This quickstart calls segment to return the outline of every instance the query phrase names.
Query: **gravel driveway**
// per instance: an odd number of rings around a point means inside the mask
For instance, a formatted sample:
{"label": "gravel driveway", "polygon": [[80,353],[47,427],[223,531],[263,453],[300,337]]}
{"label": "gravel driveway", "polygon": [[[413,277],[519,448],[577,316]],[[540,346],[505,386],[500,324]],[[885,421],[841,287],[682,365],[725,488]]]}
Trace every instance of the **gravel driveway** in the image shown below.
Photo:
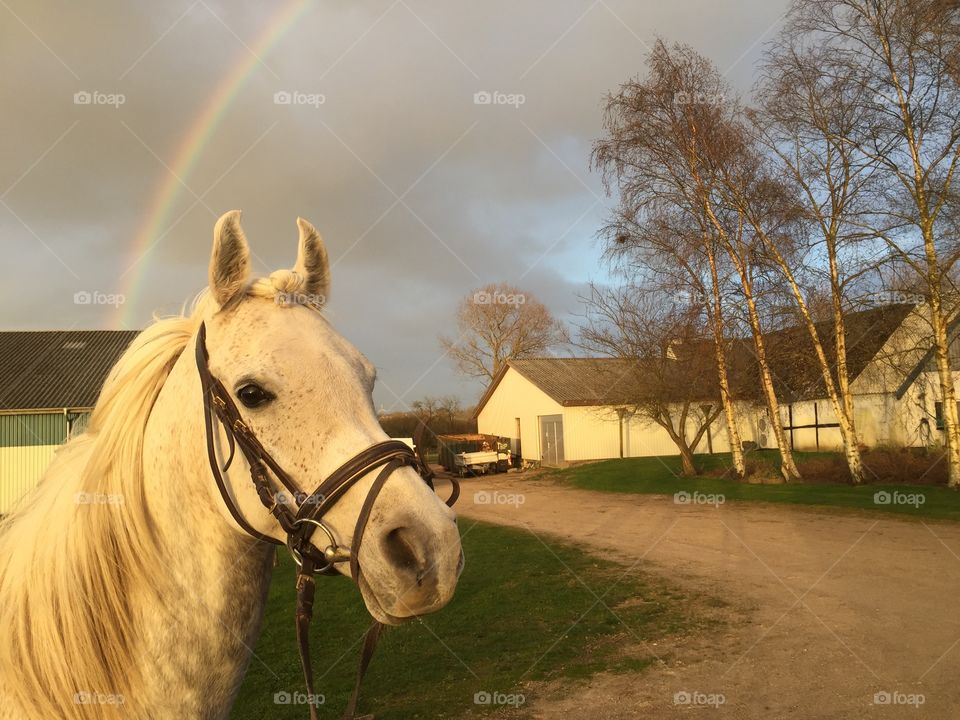
{"label": "gravel driveway", "polygon": [[519,527],[587,544],[594,553],[661,573],[689,590],[720,596],[731,603],[731,622],[709,637],[683,638],[674,646],[649,649],[667,660],[638,675],[599,675],[586,686],[546,686],[531,709],[534,717],[661,718],[686,717],[762,718],[960,718],[960,525],[934,521],[923,522],[880,514],[762,504],[676,505],[670,497],[589,492],[527,477],[501,475],[465,481],[458,509],[464,531],[472,518]]}

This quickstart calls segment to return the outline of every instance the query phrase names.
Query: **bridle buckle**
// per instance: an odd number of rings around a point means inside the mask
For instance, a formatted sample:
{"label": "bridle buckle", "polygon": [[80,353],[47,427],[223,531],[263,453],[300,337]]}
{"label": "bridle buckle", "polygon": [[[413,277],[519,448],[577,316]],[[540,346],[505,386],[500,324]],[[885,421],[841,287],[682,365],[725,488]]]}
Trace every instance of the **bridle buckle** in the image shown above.
{"label": "bridle buckle", "polygon": [[[317,572],[328,570],[337,562],[349,562],[351,558],[351,552],[349,548],[338,545],[332,531],[323,521],[312,518],[297,518],[294,522],[294,527],[307,523],[312,525],[321,530],[326,536],[329,542],[322,552],[327,565],[316,568]],[[291,556],[298,567],[303,565],[303,554],[300,548],[295,546],[295,542],[301,536],[290,533],[286,544]]]}

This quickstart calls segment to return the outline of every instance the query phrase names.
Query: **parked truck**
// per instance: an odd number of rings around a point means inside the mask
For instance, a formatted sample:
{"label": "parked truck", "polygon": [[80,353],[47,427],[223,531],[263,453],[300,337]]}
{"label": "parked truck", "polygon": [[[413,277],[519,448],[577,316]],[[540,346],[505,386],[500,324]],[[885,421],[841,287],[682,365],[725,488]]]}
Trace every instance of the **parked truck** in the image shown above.
{"label": "parked truck", "polygon": [[512,466],[512,460],[509,439],[491,435],[478,434],[438,435],[438,461],[448,471],[461,476],[487,474],[507,471]]}

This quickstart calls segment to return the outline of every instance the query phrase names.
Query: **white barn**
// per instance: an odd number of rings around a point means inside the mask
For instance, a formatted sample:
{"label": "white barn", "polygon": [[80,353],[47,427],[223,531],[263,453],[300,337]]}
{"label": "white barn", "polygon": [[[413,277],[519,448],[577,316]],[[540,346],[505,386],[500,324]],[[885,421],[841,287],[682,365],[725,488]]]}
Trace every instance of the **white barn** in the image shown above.
{"label": "white barn", "polygon": [[[535,358],[509,361],[492,381],[475,409],[479,432],[511,438],[514,453],[528,460],[553,465],[596,459],[679,454],[664,428],[631,412],[638,388],[630,378],[634,361],[609,358]],[[848,360],[858,433],[863,445],[926,446],[941,443],[939,389],[929,342],[929,326],[922,307],[895,305],[853,313],[847,316]],[[768,335],[771,363],[781,405],[781,422],[795,450],[840,450],[841,435],[805,328],[791,328]],[[776,447],[756,380],[754,355],[746,342],[740,341],[731,351],[731,373],[742,441],[766,448]],[[722,415],[715,419],[694,450],[698,453],[730,451],[725,419]],[[826,322],[820,329],[829,358],[832,353],[831,325]],[[960,367],[960,341],[953,342],[954,367]],[[690,435],[697,426],[689,421]]]}
{"label": "white barn", "polygon": [[[612,358],[540,358],[509,361],[495,378],[481,399],[475,412],[479,432],[511,438],[513,453],[527,460],[552,465],[594,459],[677,454],[677,449],[665,429],[630,412],[633,385],[631,378],[632,361]],[[727,432],[714,420],[695,452],[723,452],[729,450]]]}

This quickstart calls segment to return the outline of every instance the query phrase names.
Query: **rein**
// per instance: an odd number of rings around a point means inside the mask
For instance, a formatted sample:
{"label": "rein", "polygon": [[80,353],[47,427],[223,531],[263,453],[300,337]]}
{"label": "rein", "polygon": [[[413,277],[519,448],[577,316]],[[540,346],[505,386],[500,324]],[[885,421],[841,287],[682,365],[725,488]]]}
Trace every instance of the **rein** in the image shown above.
{"label": "rein", "polygon": [[[224,503],[239,526],[257,540],[279,545],[284,543],[257,531],[246,519],[230,493],[223,475],[231,465],[238,447],[249,465],[251,478],[260,500],[287,535],[286,545],[298,567],[296,615],[297,638],[312,720],[317,718],[308,632],[312,618],[316,574],[336,575],[335,563],[348,562],[354,582],[359,582],[359,549],[373,506],[386,482],[394,471],[405,466],[414,468],[432,490],[434,474],[421,456],[401,441],[389,440],[377,443],[357,453],[329,475],[310,495],[305,497],[291,478],[263,446],[243,418],[224,385],[209,369],[205,326],[202,322],[196,339],[196,362],[202,389],[207,453],[211,470]],[[359,480],[379,468],[379,472],[364,500],[357,518],[351,548],[339,545],[331,528],[323,522],[323,517]],[[355,718],[361,683],[384,625],[374,620],[365,637],[355,686],[343,716],[344,720]],[[229,442],[229,455],[221,469],[214,442],[214,419],[221,423]],[[452,507],[459,495],[459,485],[453,480],[453,491],[446,503]],[[311,540],[319,529],[323,538],[323,551]],[[276,490],[269,478],[268,470],[286,490]],[[422,424],[417,431],[417,446],[423,429]]]}

